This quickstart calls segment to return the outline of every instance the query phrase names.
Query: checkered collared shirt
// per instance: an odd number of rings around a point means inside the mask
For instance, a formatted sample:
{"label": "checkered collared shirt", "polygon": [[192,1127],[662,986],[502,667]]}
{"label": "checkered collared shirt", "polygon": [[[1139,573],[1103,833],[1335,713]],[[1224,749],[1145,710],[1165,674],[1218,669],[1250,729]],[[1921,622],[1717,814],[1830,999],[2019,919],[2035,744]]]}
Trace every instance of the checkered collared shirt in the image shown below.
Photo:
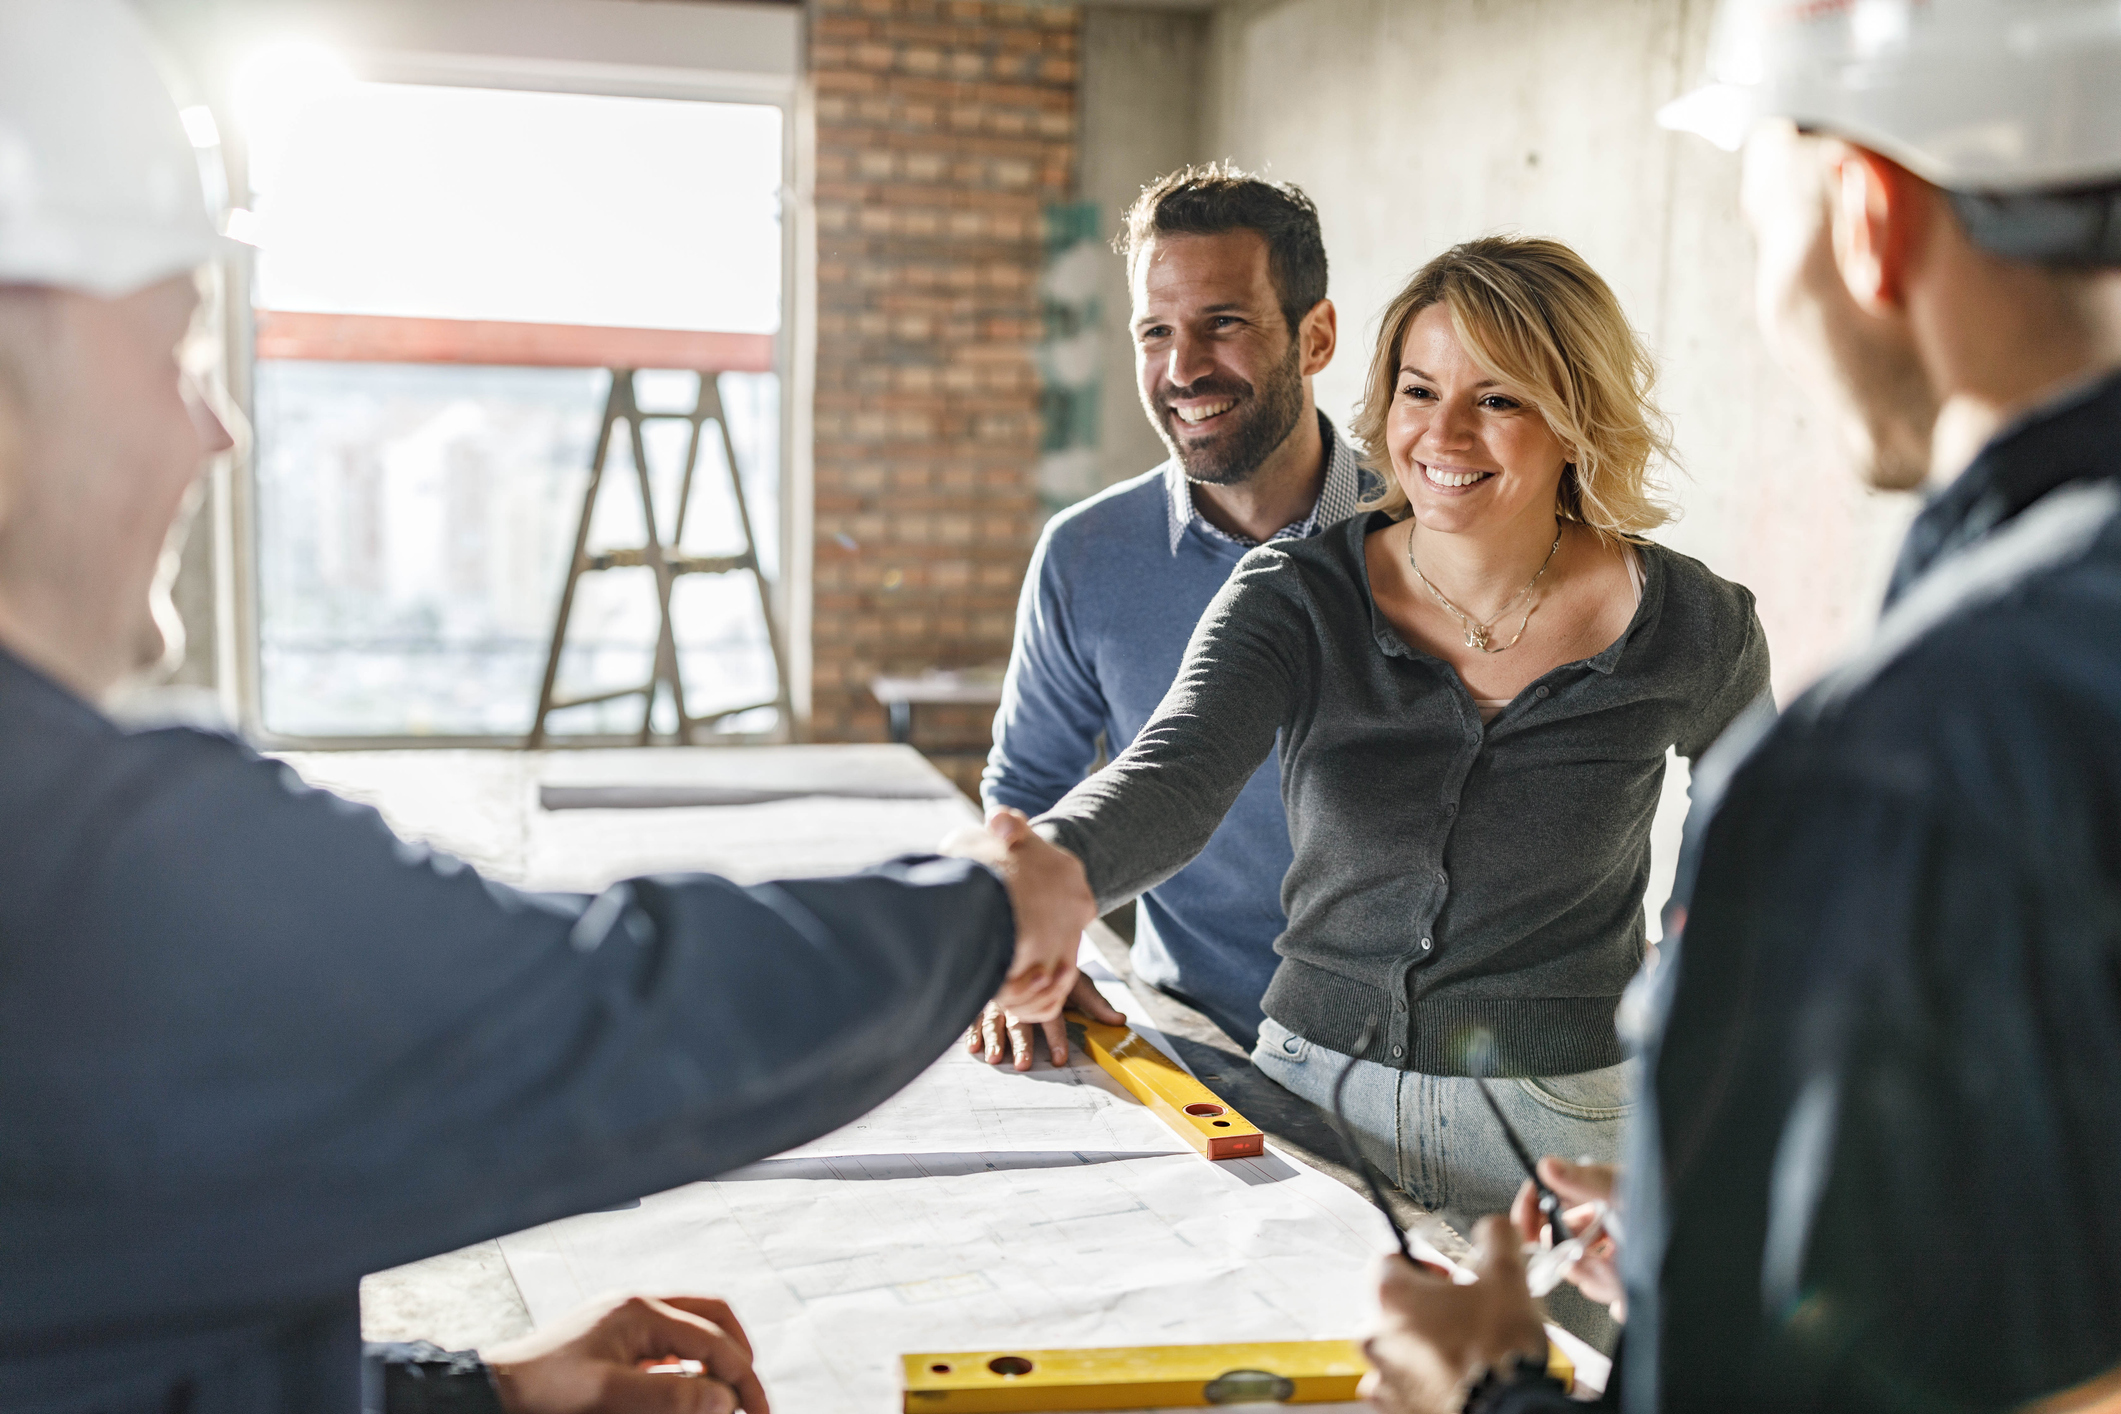
{"label": "checkered collared shirt", "polygon": [[[1326,415],[1319,413],[1320,431],[1328,449],[1326,475],[1318,498],[1307,515],[1275,532],[1268,541],[1308,538],[1354,515],[1361,498],[1382,484],[1377,476],[1363,468]],[[1167,503],[1170,552],[1176,556],[1187,529],[1196,522],[1207,535],[1248,549],[1262,543],[1217,527],[1201,515],[1191,493],[1191,485],[1176,457],[1165,463],[1164,475]]]}

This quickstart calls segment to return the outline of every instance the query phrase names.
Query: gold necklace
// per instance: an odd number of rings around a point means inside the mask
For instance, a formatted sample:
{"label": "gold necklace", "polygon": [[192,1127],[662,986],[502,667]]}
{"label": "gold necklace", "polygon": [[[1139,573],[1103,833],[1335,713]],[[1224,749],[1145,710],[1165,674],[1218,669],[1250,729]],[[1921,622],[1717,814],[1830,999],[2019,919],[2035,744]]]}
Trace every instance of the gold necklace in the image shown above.
{"label": "gold necklace", "polygon": [[1453,604],[1421,570],[1414,557],[1414,527],[1410,524],[1406,553],[1409,566],[1439,605],[1459,619],[1467,647],[1486,653],[1499,653],[1515,646],[1525,631],[1538,601],[1528,605],[1517,632],[1509,642],[1496,647],[1490,647],[1491,625],[1504,617],[1521,600],[1531,593],[1539,580],[1546,572],[1562,540],[1559,530],[1546,558],[1520,591],[1485,622],[1477,621]]}

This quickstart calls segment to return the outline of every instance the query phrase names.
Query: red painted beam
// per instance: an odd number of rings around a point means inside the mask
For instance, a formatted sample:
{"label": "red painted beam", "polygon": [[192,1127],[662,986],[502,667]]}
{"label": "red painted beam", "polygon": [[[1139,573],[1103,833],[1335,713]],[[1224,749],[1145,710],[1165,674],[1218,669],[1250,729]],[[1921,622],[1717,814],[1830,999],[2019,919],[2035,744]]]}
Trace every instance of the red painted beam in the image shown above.
{"label": "red painted beam", "polygon": [[256,357],[261,360],[303,360],[764,372],[773,370],[774,337],[763,334],[440,319],[259,310],[256,314]]}

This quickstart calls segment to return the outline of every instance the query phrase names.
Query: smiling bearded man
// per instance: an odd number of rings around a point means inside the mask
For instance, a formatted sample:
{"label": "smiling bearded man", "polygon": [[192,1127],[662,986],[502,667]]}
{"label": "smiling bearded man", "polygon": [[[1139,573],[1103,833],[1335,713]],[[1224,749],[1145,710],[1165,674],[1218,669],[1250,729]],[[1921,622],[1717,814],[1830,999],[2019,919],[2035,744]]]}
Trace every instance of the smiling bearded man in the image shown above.
{"label": "smiling bearded man", "polygon": [[[1105,754],[1117,755],[1139,732],[1171,685],[1196,622],[1247,550],[1269,541],[1312,536],[1354,514],[1368,475],[1314,400],[1311,379],[1330,363],[1338,334],[1317,210],[1300,191],[1220,164],[1179,170],[1143,190],[1114,245],[1128,259],[1137,372],[1144,411],[1172,453],[1167,463],[1063,511],[1046,526],[1025,581],[1010,667],[982,791],[986,805],[1038,814],[1052,807]],[[1197,1007],[1248,1049],[1262,1021],[1260,1000],[1277,962],[1272,943],[1286,925],[1279,892],[1292,855],[1274,758],[1269,757],[1198,859],[1142,897],[1133,956],[1138,976]],[[974,1048],[1028,1070],[1033,1060],[1031,1031],[990,1011],[970,1039]],[[1111,1009],[1085,984],[1072,1003],[1103,1018]],[[1066,1057],[1066,1032],[1055,1022],[1045,1032],[1056,1059]]]}

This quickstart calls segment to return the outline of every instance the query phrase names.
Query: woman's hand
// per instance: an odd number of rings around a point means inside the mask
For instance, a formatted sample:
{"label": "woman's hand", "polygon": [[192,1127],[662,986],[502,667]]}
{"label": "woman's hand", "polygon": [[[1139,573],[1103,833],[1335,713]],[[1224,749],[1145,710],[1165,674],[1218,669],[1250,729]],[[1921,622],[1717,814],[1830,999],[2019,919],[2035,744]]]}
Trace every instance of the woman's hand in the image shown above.
{"label": "woman's hand", "polygon": [[[1572,1231],[1580,1231],[1594,1216],[1592,1204],[1602,1202],[1612,1209],[1619,1170],[1613,1165],[1572,1163],[1550,1155],[1537,1161],[1540,1178],[1564,1204],[1564,1216]],[[1564,1274],[1589,1300],[1607,1305],[1616,1321],[1626,1321],[1625,1292],[1617,1271],[1618,1244],[1610,1229],[1589,1244],[1585,1253]],[[1521,1188],[1512,1206],[1512,1222],[1525,1243],[1542,1243],[1547,1218],[1538,1208],[1535,1186],[1528,1180]]]}
{"label": "woman's hand", "polygon": [[[676,1296],[659,1299],[637,1296],[617,1302],[594,1302],[529,1335],[482,1351],[507,1414],[678,1414],[771,1414],[767,1398],[752,1368],[752,1349],[743,1329],[725,1302],[710,1298]],[[690,1361],[701,1370],[697,1377],[648,1372],[648,1366]]]}
{"label": "woman's hand", "polygon": [[1021,810],[1003,809],[989,818],[986,830],[966,829],[953,833],[940,847],[943,853],[976,859],[997,870],[1007,888],[1017,927],[1016,954],[994,1003],[1020,1023],[1043,1023],[1059,1017],[1077,977],[1076,961],[1083,932],[1097,916],[1096,901],[1079,858],[1038,836]]}

